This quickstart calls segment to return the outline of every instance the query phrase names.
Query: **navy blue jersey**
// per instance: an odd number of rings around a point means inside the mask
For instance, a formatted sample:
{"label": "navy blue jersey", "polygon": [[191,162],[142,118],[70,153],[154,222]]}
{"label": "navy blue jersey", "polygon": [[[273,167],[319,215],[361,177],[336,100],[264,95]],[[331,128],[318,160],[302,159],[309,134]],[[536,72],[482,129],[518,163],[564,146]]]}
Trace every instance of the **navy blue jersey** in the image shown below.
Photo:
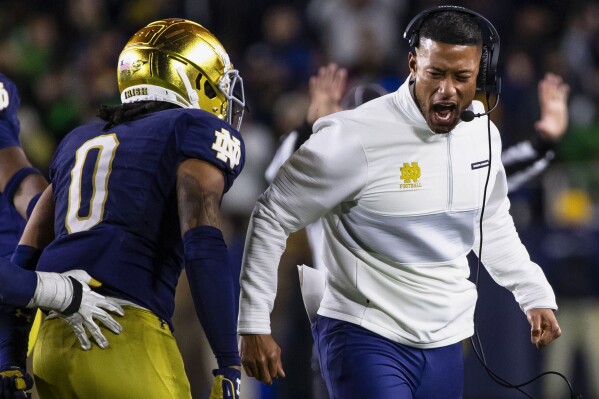
{"label": "navy blue jersey", "polygon": [[6,196],[0,193],[0,256],[8,260],[13,253],[17,245],[25,225],[25,221],[12,204],[8,200]]}
{"label": "navy blue jersey", "polygon": [[[22,216],[18,213],[16,209],[5,194],[0,192],[0,256],[9,260],[17,245],[25,225],[25,221]],[[10,137],[1,128],[7,124],[0,120],[0,149],[16,145],[18,145],[18,139],[14,143]]]}
{"label": "navy blue jersey", "polygon": [[[19,135],[20,123],[17,117],[20,101],[19,94],[15,84],[4,75],[0,73],[0,150],[8,147],[19,146]],[[19,239],[24,227],[25,222],[5,195],[0,192],[0,256],[9,259],[18,243]]]}
{"label": "navy blue jersey", "polygon": [[55,204],[55,239],[44,251],[38,265],[38,270],[61,272],[71,269],[85,269],[90,275],[103,283],[99,292],[131,301],[151,310],[169,323],[173,313],[175,288],[183,265],[183,249],[179,226],[176,192],[176,171],[180,162],[189,158],[204,160],[221,170],[225,179],[225,192],[229,189],[241,171],[244,163],[244,147],[240,134],[228,124],[207,112],[195,109],[171,109],[145,115],[133,121],[117,125],[107,131],[102,130],[104,123],[100,122],[80,126],[67,135],[60,144],[50,168],[50,174]]}

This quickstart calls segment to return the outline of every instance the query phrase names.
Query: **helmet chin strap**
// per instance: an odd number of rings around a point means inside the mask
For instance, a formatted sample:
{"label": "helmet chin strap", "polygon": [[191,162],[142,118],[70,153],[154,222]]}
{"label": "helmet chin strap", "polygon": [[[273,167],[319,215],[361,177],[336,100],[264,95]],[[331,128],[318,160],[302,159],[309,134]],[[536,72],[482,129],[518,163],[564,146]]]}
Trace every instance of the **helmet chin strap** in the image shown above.
{"label": "helmet chin strap", "polygon": [[199,102],[199,97],[196,91],[192,88],[191,83],[182,66],[178,64],[175,68],[177,72],[181,78],[185,87],[191,104],[193,108],[200,109]]}

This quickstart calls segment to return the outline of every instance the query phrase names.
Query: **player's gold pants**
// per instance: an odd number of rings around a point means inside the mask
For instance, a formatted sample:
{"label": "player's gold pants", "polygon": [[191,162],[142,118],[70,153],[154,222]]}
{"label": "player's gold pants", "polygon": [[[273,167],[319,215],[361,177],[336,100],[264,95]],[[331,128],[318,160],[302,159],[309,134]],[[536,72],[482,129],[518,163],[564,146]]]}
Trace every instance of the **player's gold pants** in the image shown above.
{"label": "player's gold pants", "polygon": [[163,323],[151,311],[130,307],[124,307],[125,316],[116,318],[123,327],[122,334],[116,335],[103,327],[102,331],[109,341],[109,348],[101,349],[94,342],[90,351],[83,350],[71,328],[63,320],[56,318],[47,320],[42,324],[33,354],[33,369],[37,391],[41,399],[172,399],[191,398],[190,388],[179,350],[167,324]]}

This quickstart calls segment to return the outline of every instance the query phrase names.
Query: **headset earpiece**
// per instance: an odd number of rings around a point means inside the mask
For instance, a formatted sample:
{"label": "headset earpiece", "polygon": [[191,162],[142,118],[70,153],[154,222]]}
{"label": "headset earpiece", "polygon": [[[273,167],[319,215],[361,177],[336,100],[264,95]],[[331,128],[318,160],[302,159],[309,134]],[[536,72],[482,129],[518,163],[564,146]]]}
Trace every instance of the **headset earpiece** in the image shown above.
{"label": "headset earpiece", "polygon": [[485,45],[484,47],[483,45],[480,63],[479,70],[477,77],[477,89],[485,91],[488,83],[488,72],[490,68],[489,65],[489,52]]}
{"label": "headset earpiece", "polygon": [[476,21],[481,29],[483,41],[482,52],[479,73],[477,77],[477,89],[483,91],[489,96],[493,93],[497,93],[500,86],[497,75],[497,68],[500,46],[500,39],[497,31],[493,25],[483,16],[473,11],[461,6],[444,5],[430,8],[423,11],[414,17],[408,24],[403,36],[412,48],[418,46],[420,28],[425,19],[430,15],[437,12],[446,11],[455,11],[460,12],[474,16]]}

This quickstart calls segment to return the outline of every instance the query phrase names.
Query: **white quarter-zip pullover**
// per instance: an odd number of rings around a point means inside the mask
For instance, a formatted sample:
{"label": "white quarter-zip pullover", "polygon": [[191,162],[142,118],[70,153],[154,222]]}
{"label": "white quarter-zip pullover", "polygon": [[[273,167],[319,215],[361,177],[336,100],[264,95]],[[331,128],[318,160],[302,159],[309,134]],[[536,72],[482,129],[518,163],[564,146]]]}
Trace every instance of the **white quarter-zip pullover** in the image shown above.
{"label": "white quarter-zip pullover", "polygon": [[[241,290],[238,332],[242,334],[270,334],[270,317],[276,293],[278,264],[289,234],[322,217],[325,231],[323,258],[328,271],[326,290],[318,314],[354,323],[395,341],[414,347],[432,348],[453,344],[472,335],[476,288],[468,279],[469,271],[466,255],[472,250],[478,251],[480,217],[489,161],[486,117],[459,123],[450,134],[435,134],[429,128],[411,96],[407,80],[396,92],[371,101],[354,110],[341,112],[318,120],[314,127],[315,132],[281,168],[271,185],[259,199],[253,212],[248,231],[241,275]],[[496,127],[491,123],[492,159],[483,224],[483,263],[495,281],[512,292],[523,311],[533,308],[557,308],[553,292],[539,266],[531,261],[516,232],[509,210],[505,172],[501,162],[501,141]],[[482,104],[475,101],[472,106],[474,113],[485,111]]]}

